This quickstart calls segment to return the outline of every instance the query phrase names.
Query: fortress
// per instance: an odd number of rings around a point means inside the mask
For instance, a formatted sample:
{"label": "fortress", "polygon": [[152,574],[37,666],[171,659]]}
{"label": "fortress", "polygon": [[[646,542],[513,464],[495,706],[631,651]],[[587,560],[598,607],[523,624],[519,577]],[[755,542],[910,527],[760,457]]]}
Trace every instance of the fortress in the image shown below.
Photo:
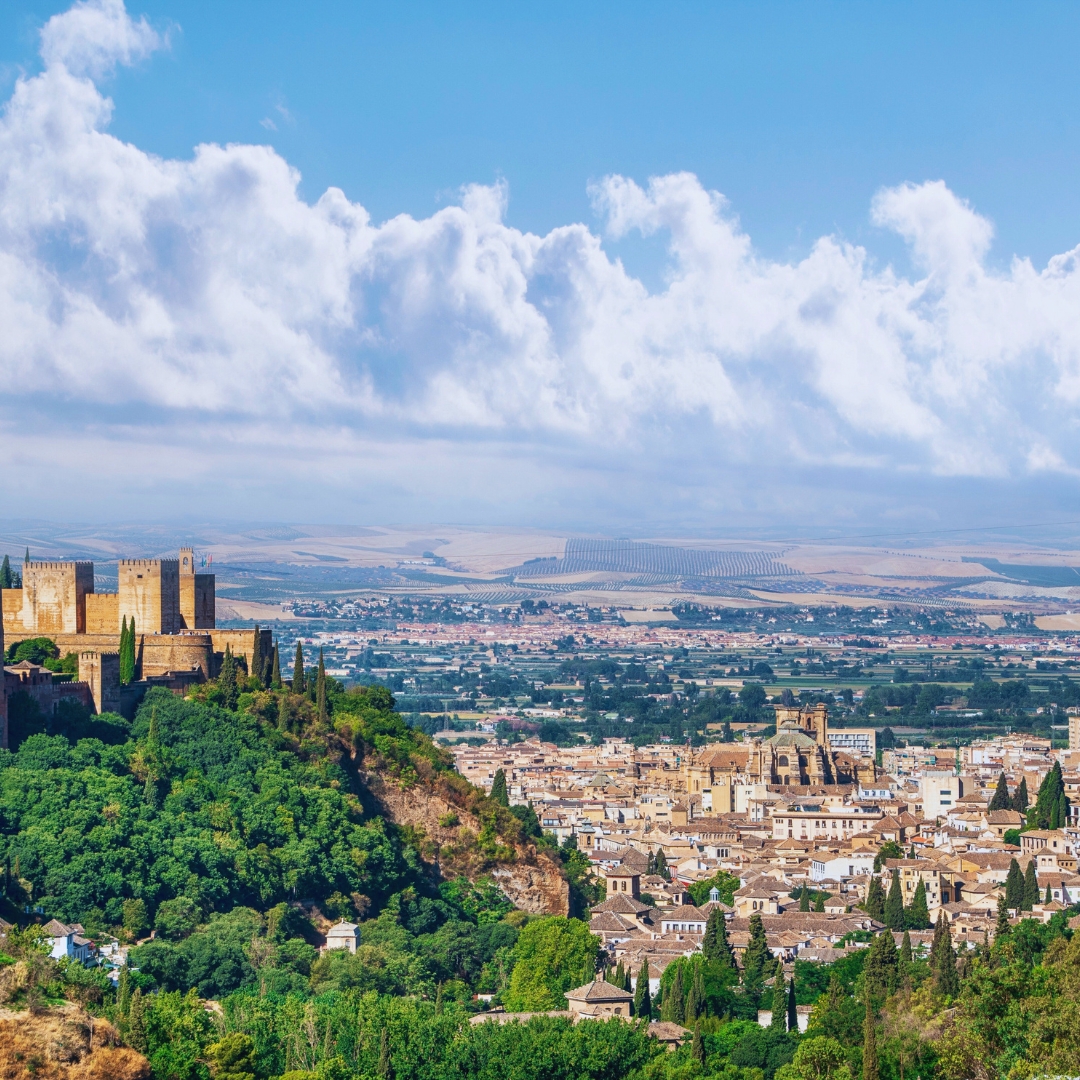
{"label": "fortress", "polygon": [[[150,685],[165,685],[180,691],[185,685],[215,677],[227,646],[250,666],[255,647],[255,628],[218,630],[215,621],[215,575],[196,571],[193,548],[182,548],[177,559],[123,559],[118,562],[118,588],[116,593],[96,593],[93,562],[25,562],[22,567],[22,588],[3,589],[0,651],[29,638],[48,637],[58,645],[61,656],[74,652],[79,658],[79,683],[50,686],[68,696],[80,696],[74,689],[84,685],[83,697],[98,712],[118,710],[122,706],[119,678],[120,629],[124,621],[134,622],[137,666],[142,678],[136,694]],[[45,680],[29,670],[33,665],[7,666],[0,688],[0,745],[7,746],[7,696],[21,687],[44,701]],[[273,644],[271,630],[259,630],[262,656],[269,655]]]}

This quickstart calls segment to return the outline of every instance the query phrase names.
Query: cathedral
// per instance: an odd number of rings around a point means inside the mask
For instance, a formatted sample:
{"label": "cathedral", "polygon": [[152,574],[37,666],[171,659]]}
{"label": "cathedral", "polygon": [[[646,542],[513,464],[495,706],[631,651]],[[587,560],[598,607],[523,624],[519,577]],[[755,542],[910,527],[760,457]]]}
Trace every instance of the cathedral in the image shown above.
{"label": "cathedral", "polygon": [[775,706],[777,733],[767,740],[754,739],[741,743],[711,744],[701,748],[684,766],[687,795],[712,795],[713,812],[730,812],[735,810],[734,788],[755,785],[792,787],[861,784],[871,787],[877,775],[873,758],[856,756],[833,748],[829,740],[827,707],[823,704],[813,706]]}

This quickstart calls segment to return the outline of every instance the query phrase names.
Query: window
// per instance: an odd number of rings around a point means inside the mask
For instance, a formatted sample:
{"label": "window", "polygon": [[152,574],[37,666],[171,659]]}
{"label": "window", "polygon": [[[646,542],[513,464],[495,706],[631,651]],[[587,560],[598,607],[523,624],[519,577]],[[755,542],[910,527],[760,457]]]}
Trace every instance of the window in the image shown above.
{"label": "window", "polygon": [[789,766],[789,760],[787,756],[783,755],[778,757],[778,766],[785,767]]}

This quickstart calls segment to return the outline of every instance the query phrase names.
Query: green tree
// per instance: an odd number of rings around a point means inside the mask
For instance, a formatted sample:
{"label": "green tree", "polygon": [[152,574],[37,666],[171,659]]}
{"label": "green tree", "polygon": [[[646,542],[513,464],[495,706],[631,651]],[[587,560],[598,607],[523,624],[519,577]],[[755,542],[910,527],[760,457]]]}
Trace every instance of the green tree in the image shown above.
{"label": "green tree", "polygon": [[997,914],[995,930],[995,942],[1004,938],[1012,929],[1009,919],[1009,908],[1006,896],[1000,895],[997,904]]}
{"label": "green tree", "polygon": [[760,993],[764,981],[767,964],[771,962],[771,954],[768,947],[762,919],[760,913],[752,913],[750,921],[750,937],[743,955],[743,970],[742,979],[744,987],[751,993]]}
{"label": "green tree", "polygon": [[890,930],[900,931],[904,930],[904,907],[900,881],[899,869],[894,868],[892,872],[892,878],[887,900],[885,905],[884,920]]}
{"label": "green tree", "polygon": [[498,804],[504,807],[509,807],[509,802],[506,777],[504,770],[500,767],[496,772],[494,776],[490,793],[490,798]]}
{"label": "green tree", "polygon": [[1024,878],[1016,858],[1011,858],[1005,885],[1005,894],[1007,907],[1014,910],[1020,910],[1023,904],[1024,892]]}
{"label": "green tree", "polygon": [[709,915],[702,943],[702,954],[705,961],[726,969],[735,969],[734,952],[727,938],[726,921],[723,911],[715,906]]}
{"label": "green tree", "polygon": [[665,1021],[683,1025],[686,1019],[686,994],[682,977],[683,965],[677,962],[674,977],[664,989],[661,1005],[661,1019]]}
{"label": "green tree", "polygon": [[658,848],[655,857],[654,873],[666,880],[670,880],[670,876],[667,865],[665,853],[662,848]]}
{"label": "green tree", "polygon": [[798,1034],[799,1030],[798,1022],[797,995],[794,970],[789,985],[787,1003],[787,1030]]}
{"label": "green tree", "polygon": [[870,944],[865,962],[863,977],[868,998],[873,1001],[881,999],[897,986],[898,956],[892,931],[887,929],[879,933]]}
{"label": "green tree", "polygon": [[704,1067],[706,1060],[706,1052],[700,1022],[695,1024],[691,1050],[691,1058],[701,1066]]}
{"label": "green tree", "polygon": [[1029,800],[1026,777],[1022,777],[1013,798],[1010,809],[1025,815],[1028,809]]}
{"label": "green tree", "polygon": [[928,929],[931,925],[926,899],[926,890],[923,881],[917,881],[915,891],[911,904],[905,912],[905,924],[907,928],[918,930]]}
{"label": "green tree", "polygon": [[235,1032],[225,1036],[207,1049],[207,1055],[213,1080],[256,1080],[256,1047],[253,1039],[247,1034]]}
{"label": "green tree", "polygon": [[909,931],[905,930],[903,937],[899,955],[899,960],[906,970],[906,966],[913,962],[913,951]]}
{"label": "green tree", "polygon": [[939,910],[931,952],[930,961],[934,990],[943,997],[955,997],[959,992],[959,979],[949,923],[944,911]]}
{"label": "green tree", "polygon": [[278,699],[277,724],[278,730],[285,731],[289,729],[290,714],[288,700],[286,694],[281,694]]}
{"label": "green tree", "polygon": [[278,645],[275,643],[273,649],[272,656],[271,679],[271,688],[276,691],[280,691],[283,686],[280,665],[280,657]]}
{"label": "green tree", "polygon": [[819,890],[814,900],[813,909],[814,913],[825,913],[825,902],[827,894]]}
{"label": "green tree", "polygon": [[222,704],[226,709],[235,710],[238,702],[239,692],[237,681],[237,665],[231,650],[231,644],[227,642],[225,652],[218,678],[218,685],[221,692]]}
{"label": "green tree", "polygon": [[1056,761],[1044,778],[1037,794],[1035,806],[1028,811],[1028,824],[1033,827],[1044,829],[1058,829],[1067,823],[1069,802],[1066,796],[1060,762]]}
{"label": "green tree", "polygon": [[564,993],[593,978],[600,940],[589,932],[587,925],[579,920],[555,916],[534,919],[523,928],[514,947],[514,966],[505,1000],[507,1011],[539,1011],[566,1008]]}
{"label": "green tree", "polygon": [[1013,801],[1009,791],[1005,774],[1003,770],[1000,774],[995,792],[988,806],[990,812],[1011,809]]}
{"label": "green tree", "polygon": [[787,1005],[788,993],[783,972],[782,964],[778,964],[776,975],[774,979],[772,997],[772,1014],[770,1028],[775,1031],[787,1032]]}
{"label": "green tree", "polygon": [[380,1033],[379,1051],[378,1074],[382,1080],[392,1080],[393,1076],[388,1030],[384,1027]]}
{"label": "green tree", "polygon": [[0,565],[0,588],[9,589],[14,587],[14,581],[10,564],[9,556],[5,554]]}
{"label": "green tree", "polygon": [[652,1012],[651,997],[649,985],[649,974],[648,959],[644,958],[636,980],[633,1007],[634,1016],[639,1018],[651,1017]]}
{"label": "green tree", "polygon": [[1029,858],[1025,873],[1022,906],[1022,910],[1030,912],[1039,901],[1039,891],[1034,858]]}
{"label": "green tree", "polygon": [[323,650],[320,646],[319,659],[316,678],[316,706],[319,723],[324,727],[328,722],[329,717],[327,696],[326,675]]}
{"label": "green tree", "polygon": [[872,918],[880,922],[885,922],[885,898],[879,877],[875,875],[871,878],[863,908]]}
{"label": "green tree", "polygon": [[147,1048],[147,1037],[145,1017],[145,1006],[141,988],[136,988],[131,998],[128,1012],[126,1030],[126,1040],[131,1047],[140,1052],[145,1052]]}
{"label": "green tree", "polygon": [[880,1073],[876,1040],[876,1024],[873,1006],[868,1001],[865,1014],[862,1045],[863,1057],[862,1080],[880,1080]]}
{"label": "green tree", "polygon": [[264,658],[262,652],[262,639],[259,626],[256,622],[254,627],[254,631],[252,655],[250,675],[256,679],[262,687],[263,679]]}
{"label": "green tree", "polygon": [[127,963],[121,966],[118,979],[117,994],[117,1008],[121,1017],[127,1017],[130,1007],[131,996],[130,973]]}
{"label": "green tree", "polygon": [[801,889],[800,894],[800,899],[799,908],[800,912],[810,912],[811,908],[809,891],[808,887],[804,885]]}
{"label": "green tree", "polygon": [[304,674],[304,661],[301,641],[297,639],[293,671],[292,685],[291,688],[293,693],[302,695],[305,691]]}
{"label": "green tree", "polygon": [[1048,882],[1046,889],[1045,896],[1043,901],[1044,905],[1048,905],[1052,903],[1053,899],[1052,888]]}
{"label": "green tree", "polygon": [[124,900],[122,906],[122,925],[131,940],[136,940],[145,932],[148,926],[148,920],[145,902],[140,898]]}
{"label": "green tree", "polygon": [[827,1036],[817,1036],[802,1039],[791,1063],[781,1067],[776,1073],[776,1080],[852,1080],[851,1068],[843,1045],[835,1039]]}
{"label": "green tree", "polygon": [[129,624],[126,616],[123,616],[122,623],[119,650],[120,681],[122,685],[128,685],[134,680],[136,672],[134,617]]}

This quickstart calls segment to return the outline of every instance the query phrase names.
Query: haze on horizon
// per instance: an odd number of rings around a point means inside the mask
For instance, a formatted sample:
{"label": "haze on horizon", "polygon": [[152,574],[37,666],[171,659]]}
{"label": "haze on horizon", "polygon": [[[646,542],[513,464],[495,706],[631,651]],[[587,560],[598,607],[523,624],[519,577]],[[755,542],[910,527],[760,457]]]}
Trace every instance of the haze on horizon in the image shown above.
{"label": "haze on horizon", "polygon": [[[899,39],[889,68],[915,56],[940,90],[939,111],[971,136],[968,162],[937,116],[918,117],[928,90],[912,86],[912,108],[898,111],[896,90],[855,101],[866,57],[799,59],[798,79],[770,87],[768,70],[742,88],[759,123],[754,132],[733,128],[737,94],[690,39],[695,11],[706,39],[725,28],[700,8],[679,15],[693,78],[676,79],[679,39],[660,41],[644,83],[662,89],[648,109],[637,92],[611,120],[640,153],[615,140],[587,163],[578,151],[590,131],[590,104],[605,111],[641,70],[603,58],[574,115],[557,99],[546,116],[534,99],[516,126],[491,123],[491,96],[541,96],[537,72],[561,47],[553,28],[536,46],[535,71],[497,67],[491,82],[401,84],[412,111],[377,98],[297,111],[269,80],[253,91],[243,69],[200,89],[226,103],[215,113],[191,89],[208,71],[209,7],[157,0],[149,17],[117,0],[82,0],[69,8],[31,0],[13,5],[39,57],[4,55],[10,71],[0,129],[0,441],[5,464],[5,520],[455,521],[622,534],[913,530],[1073,521],[1080,453],[1075,436],[1080,404],[1080,222],[1075,191],[1058,191],[1075,155],[1076,86],[1051,78],[1042,97],[996,113],[999,97],[1028,68],[1028,41],[1053,28],[1058,49],[1075,43],[1080,22],[1066,7],[1040,6],[1019,29],[1005,7],[982,7],[998,58],[1013,49],[1019,73],[984,78],[981,98],[941,74],[971,62]],[[838,62],[840,89],[809,122],[828,133],[840,161],[860,146],[863,168],[832,203],[829,154],[790,127],[801,95],[820,92]],[[335,139],[345,114],[381,110],[402,121],[392,140],[375,138],[362,164],[317,148]],[[407,6],[395,27],[365,7],[349,13],[342,31],[400,44],[427,9]],[[523,24],[476,6],[463,19],[482,40],[521,47]],[[758,17],[737,6],[732,31],[796,47],[769,23],[781,9],[765,5]],[[650,29],[636,5],[609,44],[613,56],[631,57]],[[298,17],[272,8],[250,37],[273,53]],[[694,92],[718,95],[728,108],[688,126],[677,110]],[[571,42],[575,18],[555,7],[565,33],[565,80],[580,83],[586,58]],[[277,85],[303,85],[318,54],[307,41]],[[764,156],[751,169],[736,152],[756,141],[779,150],[770,188]],[[451,91],[456,101],[453,148],[430,135]],[[549,152],[531,168],[521,149],[533,133],[547,152],[564,137],[566,161]],[[416,32],[412,58],[441,61],[437,36]],[[870,128],[893,125],[903,153],[870,141]],[[420,167],[416,146],[458,170],[448,191],[443,166]],[[441,209],[418,209],[416,191],[426,183]],[[766,239],[740,220],[742,196]],[[665,128],[682,126],[684,145],[672,150]],[[1041,119],[1021,137],[1024,108]],[[519,182],[527,196],[519,219],[513,198]],[[994,242],[998,217],[1012,249]]]}

